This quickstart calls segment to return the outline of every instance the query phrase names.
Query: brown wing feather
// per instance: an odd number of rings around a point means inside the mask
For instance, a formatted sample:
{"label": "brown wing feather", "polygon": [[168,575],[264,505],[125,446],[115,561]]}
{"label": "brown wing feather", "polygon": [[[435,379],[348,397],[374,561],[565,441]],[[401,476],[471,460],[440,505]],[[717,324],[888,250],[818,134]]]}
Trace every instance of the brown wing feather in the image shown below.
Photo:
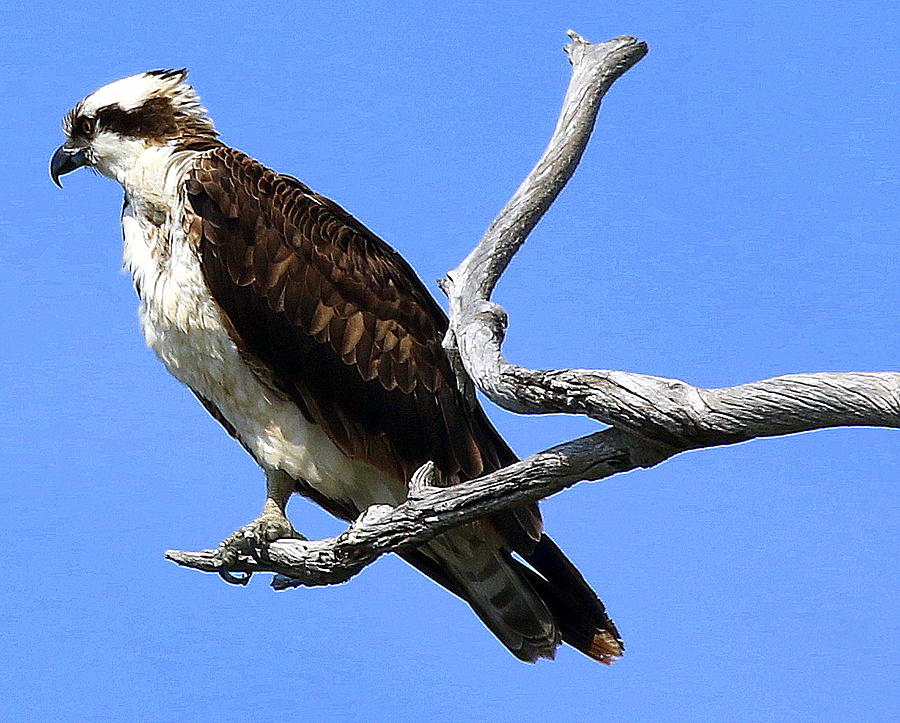
{"label": "brown wing feather", "polygon": [[[434,461],[447,484],[486,473],[517,459],[478,406],[472,410],[457,390],[449,363],[441,345],[448,320],[404,258],[344,210],[291,177],[275,173],[239,151],[222,146],[197,158],[185,184],[191,225],[200,237],[200,252],[206,282],[227,319],[236,342],[245,352],[274,370],[274,381],[346,454],[406,480],[426,460]],[[535,505],[494,519],[516,549],[540,538],[540,517]]]}

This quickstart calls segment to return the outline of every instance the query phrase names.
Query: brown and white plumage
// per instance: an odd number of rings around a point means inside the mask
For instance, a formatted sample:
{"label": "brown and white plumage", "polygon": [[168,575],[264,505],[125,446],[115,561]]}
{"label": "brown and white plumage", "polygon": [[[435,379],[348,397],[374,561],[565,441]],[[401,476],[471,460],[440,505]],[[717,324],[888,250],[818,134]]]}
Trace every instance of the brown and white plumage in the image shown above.
{"label": "brown and white plumage", "polygon": [[[402,257],[344,210],[294,178],[274,172],[243,153],[223,145],[181,71],[155,71],[105,86],[74,108],[66,123],[69,140],[53,159],[54,176],[88,163],[122,183],[126,194],[123,222],[126,261],[141,299],[141,319],[148,344],[267,472],[275,516],[285,505],[271,490],[275,479],[288,479],[292,487],[343,519],[352,519],[373,503],[397,504],[405,499],[409,477],[424,461],[434,461],[443,484],[453,484],[497,469],[517,459],[478,406],[471,406],[460,394],[441,343],[447,324],[446,316]],[[542,531],[539,512],[534,504],[455,529],[403,557],[466,601],[500,640],[521,660],[552,657],[561,639],[604,663],[622,654],[618,635],[599,600],[574,567]]]}

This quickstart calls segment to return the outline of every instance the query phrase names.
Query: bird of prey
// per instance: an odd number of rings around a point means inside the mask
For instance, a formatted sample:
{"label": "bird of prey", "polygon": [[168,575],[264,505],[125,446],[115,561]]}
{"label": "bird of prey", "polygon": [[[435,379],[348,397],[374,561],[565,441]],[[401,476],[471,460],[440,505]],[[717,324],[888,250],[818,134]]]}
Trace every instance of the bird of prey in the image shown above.
{"label": "bird of prey", "polygon": [[[293,177],[273,171],[242,152],[224,144],[183,70],[154,70],[111,82],[79,102],[64,118],[65,143],[53,154],[50,169],[52,180],[85,165],[118,182],[124,190],[122,224],[125,266],[131,273],[139,300],[141,325],[148,344],[167,368],[250,454],[266,474],[267,494],[261,516],[224,541],[218,551],[224,560],[234,559],[250,539],[260,543],[296,535],[284,512],[291,493],[300,493],[341,519],[352,520],[373,504],[397,505],[405,501],[412,472],[432,460],[443,486],[485,475],[517,460],[480,407],[462,396],[442,344],[448,320],[406,260],[341,207]],[[620,656],[624,647],[603,605],[575,567],[544,532],[537,505],[528,505],[452,529],[401,557],[468,603],[491,632],[521,661],[552,658],[561,641],[606,664]]]}

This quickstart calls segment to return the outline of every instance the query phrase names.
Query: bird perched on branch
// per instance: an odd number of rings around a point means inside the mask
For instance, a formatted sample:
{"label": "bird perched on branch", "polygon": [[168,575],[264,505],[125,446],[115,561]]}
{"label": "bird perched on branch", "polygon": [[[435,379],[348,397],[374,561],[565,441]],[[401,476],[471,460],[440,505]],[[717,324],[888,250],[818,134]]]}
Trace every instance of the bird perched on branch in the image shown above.
{"label": "bird perched on branch", "polygon": [[[275,172],[223,142],[182,70],[157,70],[125,78],[100,88],[75,106],[64,119],[65,142],[51,158],[52,180],[86,165],[119,182],[123,189],[124,264],[133,276],[146,341],[165,365],[264,469],[268,489],[262,515],[223,542],[218,554],[228,562],[252,545],[296,535],[284,512],[291,493],[298,492],[343,520],[352,520],[373,504],[400,505],[407,497],[410,475],[425,462],[433,460],[442,486],[478,477],[517,460],[479,406],[462,396],[442,345],[448,319],[403,257],[348,213],[295,178]],[[528,505],[452,529],[401,557],[468,603],[489,629],[518,658],[528,661],[553,656],[561,640],[605,664],[623,653],[618,634],[596,594],[544,531],[537,505]]]}

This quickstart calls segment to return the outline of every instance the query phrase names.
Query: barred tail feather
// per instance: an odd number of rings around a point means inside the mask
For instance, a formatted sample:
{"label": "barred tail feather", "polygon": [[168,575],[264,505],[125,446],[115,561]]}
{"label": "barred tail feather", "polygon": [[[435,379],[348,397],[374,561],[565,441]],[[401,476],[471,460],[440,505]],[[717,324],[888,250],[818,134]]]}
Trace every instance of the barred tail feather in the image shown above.
{"label": "barred tail feather", "polygon": [[483,538],[472,538],[464,526],[436,538],[423,547],[401,554],[408,562],[468,603],[491,632],[519,659],[532,663],[541,658],[553,658],[561,641],[597,661],[609,665],[623,655],[624,647],[614,623],[609,617],[602,602],[572,563],[547,535],[543,534],[531,550],[521,556],[527,564],[517,561],[508,550],[487,544]]}
{"label": "barred tail feather", "polygon": [[561,634],[552,613],[540,596],[514,568],[510,556],[503,550],[483,543],[462,550],[459,544],[459,530],[437,537],[428,547],[438,555],[442,564],[462,590],[464,598],[483,622],[516,657],[526,662],[534,662],[539,658],[553,658],[561,639]]}
{"label": "barred tail feather", "polygon": [[528,580],[550,610],[559,627],[563,641],[594,660],[609,665],[623,655],[624,647],[617,628],[606,612],[605,606],[581,574],[549,536],[544,533],[532,553],[522,556],[533,569],[514,560],[517,572]]}

